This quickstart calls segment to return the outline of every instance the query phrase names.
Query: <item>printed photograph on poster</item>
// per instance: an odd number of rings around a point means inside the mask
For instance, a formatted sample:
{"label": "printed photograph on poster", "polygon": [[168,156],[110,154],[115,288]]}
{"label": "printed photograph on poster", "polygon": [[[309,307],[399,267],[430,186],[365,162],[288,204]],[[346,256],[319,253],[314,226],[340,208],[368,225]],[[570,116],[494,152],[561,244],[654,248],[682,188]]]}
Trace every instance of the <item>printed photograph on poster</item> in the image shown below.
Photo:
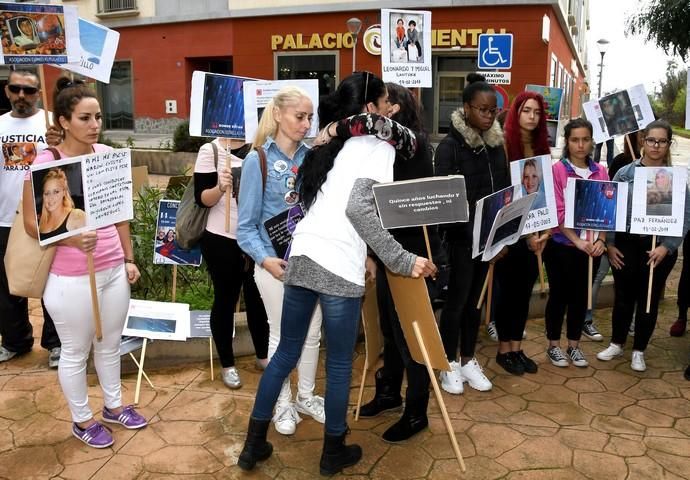
{"label": "printed photograph on poster", "polygon": [[245,138],[243,83],[247,80],[256,80],[251,78],[194,71],[192,78],[190,121],[190,135],[195,136],[236,138]]}
{"label": "printed photograph on poster", "polygon": [[381,53],[383,76],[384,81],[396,83],[404,86],[428,88],[432,86],[431,81],[431,11],[418,11],[381,9]]}
{"label": "printed photograph on poster", "polygon": [[[4,160],[5,169],[14,170],[23,168],[32,164],[37,155],[36,143],[30,142],[7,142],[2,144],[2,153]],[[40,148],[44,148],[45,144],[42,144]]]}
{"label": "printed photograph on poster", "polygon": [[77,8],[72,6],[27,4],[23,3],[1,3],[0,8],[0,20],[2,27],[1,37],[2,47],[0,55],[0,64],[42,64],[51,63],[62,64],[79,61],[79,35],[78,12]]}
{"label": "printed photograph on poster", "polygon": [[291,207],[277,215],[265,221],[264,225],[278,257],[286,261],[289,257],[292,237],[297,225],[304,218],[304,213],[301,203]]}
{"label": "printed photograph on poster", "polygon": [[31,166],[32,193],[36,203],[36,218],[39,234],[39,244],[44,246],[78,234],[86,230],[90,230],[132,219],[133,215],[131,160],[131,153],[129,149],[117,149],[109,151],[54,161]]}
{"label": "printed photograph on poster", "polygon": [[187,265],[198,266],[201,264],[202,256],[200,247],[197,243],[191,250],[185,250],[180,247],[176,240],[176,216],[180,201],[163,199],[159,201],[157,218],[156,235],[154,242],[154,255],[153,264],[160,264]]}
{"label": "printed photograph on poster", "polygon": [[556,145],[560,114],[563,96],[563,89],[561,88],[528,84],[524,90],[539,93],[544,98],[545,106],[545,115],[549,139],[549,143],[551,147],[555,147]]}
{"label": "printed photograph on poster", "polygon": [[537,193],[532,193],[515,200],[500,209],[497,214],[488,236],[482,258],[483,261],[489,261],[495,257],[504,247],[514,244],[521,236],[530,211],[534,208],[533,204],[537,196]]}
{"label": "printed photograph on poster", "polygon": [[186,341],[189,333],[189,304],[131,299],[122,335],[126,336],[139,337],[150,339]]}
{"label": "printed photograph on poster", "polygon": [[79,17],[79,58],[77,63],[70,63],[54,66],[97,80],[106,84],[110,83],[111,72],[120,36],[118,32]]}
{"label": "printed photograph on poster", "polygon": [[628,190],[628,183],[620,182],[593,180],[587,180],[579,178],[569,178],[566,189],[565,218],[565,226],[569,228],[599,231],[625,231],[626,225]]}
{"label": "printed photograph on poster", "polygon": [[586,117],[593,125],[593,138],[595,143],[601,143],[615,136],[619,136],[643,129],[654,120],[654,115],[647,95],[643,85],[637,85],[624,90],[606,95],[598,99],[583,104],[583,110]]}
{"label": "printed photograph on poster", "polygon": [[660,166],[662,167],[636,167],[632,196],[631,221],[630,232],[648,235],[682,236],[684,210],[685,206],[688,169],[683,167]]}
{"label": "printed photograph on poster", "polygon": [[479,200],[476,205],[473,229],[473,250],[472,254],[473,258],[483,254],[486,246],[487,241],[497,215],[501,208],[511,204],[514,200],[518,198],[521,186],[517,185],[512,185],[485,197]]}
{"label": "printed photograph on poster", "polygon": [[317,114],[319,102],[319,82],[315,79],[308,79],[306,80],[280,80],[266,81],[262,80],[254,81],[244,81],[243,86],[244,110],[245,134],[245,141],[249,143],[253,141],[257,131],[258,123],[265,107],[281,88],[288,86],[294,86],[303,89],[308,95],[312,102],[312,110],[313,114],[311,127],[305,138],[314,138],[318,133],[318,127],[319,123]]}
{"label": "printed photograph on poster", "polygon": [[558,223],[552,172],[552,160],[549,154],[535,157],[518,160],[510,163],[511,183],[520,185],[519,197],[533,193],[537,195],[528,216],[523,234],[531,233],[556,227]]}

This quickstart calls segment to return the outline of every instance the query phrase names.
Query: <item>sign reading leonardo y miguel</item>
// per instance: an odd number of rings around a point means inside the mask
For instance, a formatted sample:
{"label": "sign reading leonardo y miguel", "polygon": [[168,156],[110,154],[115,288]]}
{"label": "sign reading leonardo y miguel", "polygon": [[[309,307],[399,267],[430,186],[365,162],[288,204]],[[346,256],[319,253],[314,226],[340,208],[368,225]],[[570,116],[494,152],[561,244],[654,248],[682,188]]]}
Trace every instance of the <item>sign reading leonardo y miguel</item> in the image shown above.
{"label": "sign reading leonardo y miguel", "polygon": [[469,213],[464,176],[443,176],[378,184],[373,186],[373,191],[377,207],[383,228],[387,229],[469,221]]}

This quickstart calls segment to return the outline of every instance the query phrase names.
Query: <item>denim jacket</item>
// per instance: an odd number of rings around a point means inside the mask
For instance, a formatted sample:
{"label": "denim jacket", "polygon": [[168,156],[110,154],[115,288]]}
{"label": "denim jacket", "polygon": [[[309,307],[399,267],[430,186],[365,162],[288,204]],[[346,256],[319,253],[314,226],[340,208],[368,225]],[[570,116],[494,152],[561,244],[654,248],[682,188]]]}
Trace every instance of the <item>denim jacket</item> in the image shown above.
{"label": "denim jacket", "polygon": [[[239,214],[237,233],[237,240],[241,249],[251,257],[260,266],[266,257],[276,257],[276,252],[272,245],[267,232],[264,226],[264,222],[284,211],[291,206],[285,201],[288,193],[295,190],[297,172],[309,149],[306,144],[300,143],[292,159],[283,153],[272,138],[268,137],[263,146],[267,160],[267,174],[265,191],[262,191],[262,177],[258,153],[254,150],[248,154],[243,163],[240,185]],[[281,161],[286,163],[287,168],[282,169]]]}

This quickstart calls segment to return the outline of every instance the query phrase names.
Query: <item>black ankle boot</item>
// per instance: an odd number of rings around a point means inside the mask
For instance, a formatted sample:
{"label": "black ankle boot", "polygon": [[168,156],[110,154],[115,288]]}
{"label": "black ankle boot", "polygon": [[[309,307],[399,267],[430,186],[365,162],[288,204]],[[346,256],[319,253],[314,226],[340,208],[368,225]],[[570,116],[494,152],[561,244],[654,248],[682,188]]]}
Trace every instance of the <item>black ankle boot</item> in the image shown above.
{"label": "black ankle boot", "polygon": [[362,450],[360,446],[355,444],[349,445],[345,445],[344,441],[348,431],[338,435],[325,434],[323,450],[320,462],[320,471],[321,475],[333,475],[340,472],[344,468],[354,465],[359,462],[362,456]]}
{"label": "black ankle boot", "polygon": [[271,456],[273,449],[272,444],[266,440],[267,432],[271,420],[258,420],[250,417],[246,441],[238,460],[238,466],[244,470],[249,470],[253,469],[257,462],[265,460]]}
{"label": "black ankle boot", "polygon": [[396,382],[385,374],[383,368],[380,368],[375,375],[376,391],[375,396],[371,401],[360,407],[359,416],[365,418],[374,417],[386,411],[393,410],[400,408],[402,404],[402,399],[400,393],[400,383]]}
{"label": "black ankle boot", "polygon": [[428,400],[428,396],[415,399],[407,399],[404,412],[401,418],[384,432],[382,436],[383,440],[387,442],[394,443],[405,441],[426,428],[428,425],[427,411]]}

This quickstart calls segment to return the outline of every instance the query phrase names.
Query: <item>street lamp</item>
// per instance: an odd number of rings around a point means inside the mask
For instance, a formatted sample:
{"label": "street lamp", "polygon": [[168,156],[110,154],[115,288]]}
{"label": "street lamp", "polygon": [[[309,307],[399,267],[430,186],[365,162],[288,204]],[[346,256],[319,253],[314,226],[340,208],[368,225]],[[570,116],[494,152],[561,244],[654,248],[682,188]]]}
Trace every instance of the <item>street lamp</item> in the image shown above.
{"label": "street lamp", "polygon": [[602,38],[596,42],[601,56],[600,70],[599,75],[598,94],[598,98],[600,98],[602,93],[602,85],[603,65],[604,56],[610,44],[608,40]]}
{"label": "street lamp", "polygon": [[361,29],[362,22],[359,18],[353,17],[347,20],[346,25],[349,32],[353,38],[353,43],[352,72],[354,72],[356,68],[356,47],[358,39],[358,35]]}

